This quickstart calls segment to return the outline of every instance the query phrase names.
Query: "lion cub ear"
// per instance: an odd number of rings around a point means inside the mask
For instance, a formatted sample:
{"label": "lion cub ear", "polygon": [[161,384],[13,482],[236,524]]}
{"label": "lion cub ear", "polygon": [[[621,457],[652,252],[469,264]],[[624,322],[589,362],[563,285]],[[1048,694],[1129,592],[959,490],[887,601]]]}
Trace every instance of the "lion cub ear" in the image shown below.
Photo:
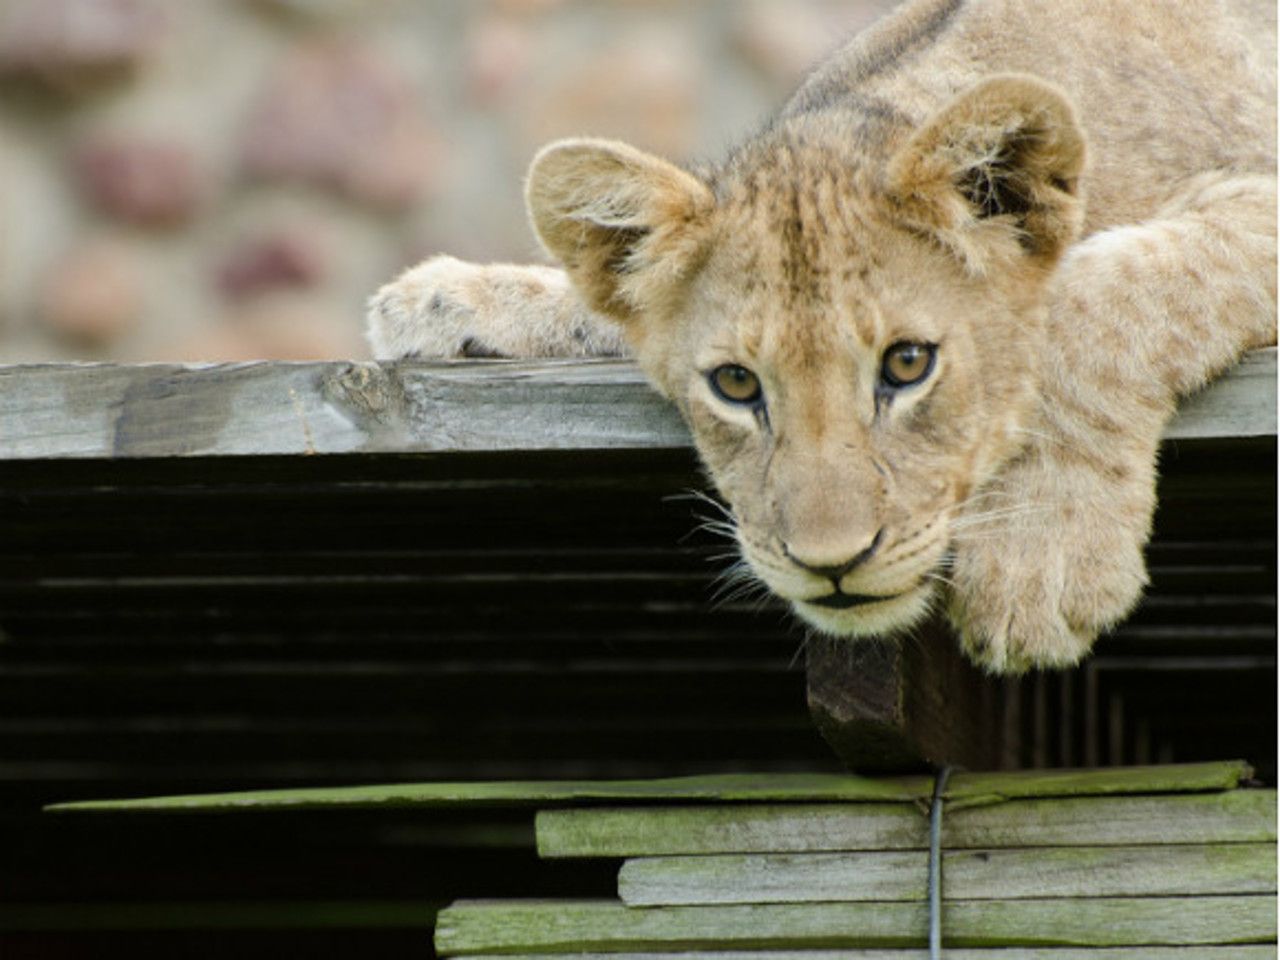
{"label": "lion cub ear", "polygon": [[625,323],[641,313],[658,308],[679,289],[679,280],[697,267],[715,200],[708,185],[674,165],[617,141],[576,139],[555,142],[538,153],[531,166],[526,187],[526,202],[535,231],[549,252],[563,264],[579,292],[593,309]]}
{"label": "lion cub ear", "polygon": [[1051,264],[1079,234],[1084,207],[1078,195],[1078,182],[1085,163],[1085,139],[1069,100],[1055,87],[1031,75],[1009,74],[990,77],[964,91],[927,121],[892,158],[887,169],[889,195],[897,211],[910,226],[932,234],[959,255],[971,269],[980,272],[995,249],[1011,250]]}

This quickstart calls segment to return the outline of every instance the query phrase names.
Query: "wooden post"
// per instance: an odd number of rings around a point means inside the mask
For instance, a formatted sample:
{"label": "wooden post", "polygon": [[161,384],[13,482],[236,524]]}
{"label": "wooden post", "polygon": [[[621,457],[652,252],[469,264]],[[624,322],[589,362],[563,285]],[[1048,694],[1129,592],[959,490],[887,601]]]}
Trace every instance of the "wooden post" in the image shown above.
{"label": "wooden post", "polygon": [[808,648],[808,702],[812,718],[825,739],[848,767],[858,773],[920,770],[948,764],[962,768],[989,769],[999,766],[1003,747],[1001,726],[996,721],[997,684],[966,661],[944,624],[935,621],[920,636],[898,641],[853,641],[823,637],[812,640]]}

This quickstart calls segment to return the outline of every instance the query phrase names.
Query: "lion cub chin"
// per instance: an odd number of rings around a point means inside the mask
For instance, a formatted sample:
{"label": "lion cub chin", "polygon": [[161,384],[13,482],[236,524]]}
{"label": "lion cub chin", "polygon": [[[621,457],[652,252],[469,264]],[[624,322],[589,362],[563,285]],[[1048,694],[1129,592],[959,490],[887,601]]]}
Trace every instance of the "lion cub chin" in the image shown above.
{"label": "lion cub chin", "polygon": [[[378,357],[633,356],[659,391],[681,410],[714,484],[729,505],[734,537],[752,571],[816,630],[846,636],[897,634],[936,609],[948,616],[971,659],[994,673],[1073,664],[1134,605],[1147,581],[1142,552],[1150,533],[1158,440],[1179,396],[1199,387],[1252,347],[1275,342],[1274,72],[1251,7],[1222,0],[1209,16],[1192,0],[1137,0],[1121,5],[1075,0],[1028,6],[1011,0],[913,0],[821,67],[771,125],[716,165],[689,170],[613,140],[575,139],[551,144],[534,158],[525,193],[534,231],[563,270],[429,260],[379,291],[370,302],[369,335]],[[1143,43],[1127,42],[1140,21]]]}

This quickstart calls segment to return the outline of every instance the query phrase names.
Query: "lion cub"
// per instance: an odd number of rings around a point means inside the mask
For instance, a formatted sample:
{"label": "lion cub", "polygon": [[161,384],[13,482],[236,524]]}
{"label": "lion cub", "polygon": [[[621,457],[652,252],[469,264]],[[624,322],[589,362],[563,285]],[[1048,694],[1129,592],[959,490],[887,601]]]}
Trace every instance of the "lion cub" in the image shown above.
{"label": "lion cub", "polygon": [[1158,440],[1179,396],[1197,389],[1249,349],[1275,343],[1274,7],[1245,0],[913,0],[854,40],[815,73],[771,124],[717,165],[687,170],[616,141],[562,140],[539,152],[528,175],[527,204],[536,234],[564,268],[476,266],[439,256],[382,288],[370,302],[369,335],[378,357],[631,355],[684,416],[713,481],[731,506],[741,552],[760,579],[817,630],[842,636],[893,634],[942,605],[972,659],[994,673],[1074,663],[1133,606],[1147,581],[1142,552],[1150,533]]}

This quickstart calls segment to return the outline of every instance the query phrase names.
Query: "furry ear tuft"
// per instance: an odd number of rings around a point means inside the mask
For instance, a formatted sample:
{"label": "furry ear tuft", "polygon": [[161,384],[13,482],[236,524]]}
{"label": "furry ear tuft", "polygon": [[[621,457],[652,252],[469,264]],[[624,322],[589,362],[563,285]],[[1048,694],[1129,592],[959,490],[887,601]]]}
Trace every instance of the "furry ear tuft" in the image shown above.
{"label": "furry ear tuft", "polygon": [[886,171],[889,196],[904,223],[930,234],[957,253],[971,269],[981,272],[994,244],[1051,265],[1080,232],[1084,207],[1078,195],[1078,182],[1085,163],[1085,139],[1069,100],[1055,87],[1031,75],[1009,74],[987,78],[960,94],[924,124],[892,158]]}
{"label": "furry ear tuft", "polygon": [[551,144],[534,157],[526,187],[526,202],[535,232],[548,251],[562,263],[581,295],[594,310],[627,323],[640,313],[661,306],[698,263],[714,198],[709,187],[691,174],[663,160],[619,142],[589,139],[572,139]]}

